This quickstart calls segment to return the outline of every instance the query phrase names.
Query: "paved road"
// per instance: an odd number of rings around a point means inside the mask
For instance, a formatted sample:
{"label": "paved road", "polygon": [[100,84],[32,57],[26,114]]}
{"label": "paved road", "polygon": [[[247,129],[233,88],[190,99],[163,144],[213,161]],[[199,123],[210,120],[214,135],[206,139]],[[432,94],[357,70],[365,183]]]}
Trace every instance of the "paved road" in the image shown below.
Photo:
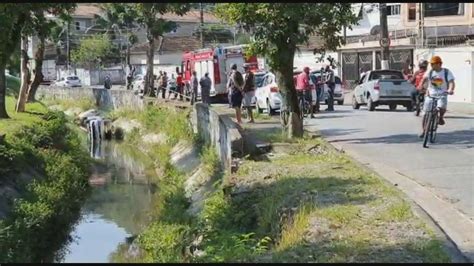
{"label": "paved road", "polygon": [[441,198],[449,202],[457,209],[474,221],[474,115],[466,115],[454,113],[446,113],[446,125],[438,127],[437,143],[429,145],[428,149],[422,148],[421,140],[416,136],[420,131],[420,117],[416,117],[410,112],[406,112],[404,108],[393,112],[381,105],[375,112],[370,112],[363,106],[358,110],[354,110],[349,106],[336,106],[336,113],[321,113],[318,119],[313,119],[307,122],[307,129],[318,129],[330,142],[337,143],[346,149],[356,150],[360,154],[394,168],[401,174],[411,178],[428,188]]}
{"label": "paved road", "polygon": [[349,106],[336,106],[336,112],[318,114],[318,118],[305,121],[305,129],[312,131],[318,131],[330,142],[337,147],[345,150],[348,154],[373,169],[392,183],[395,184],[426,211],[454,242],[469,261],[474,261],[474,115],[470,115],[452,112],[446,113],[446,125],[438,127],[437,143],[429,145],[428,149],[422,147],[422,143],[419,137],[421,117],[417,117],[403,109],[389,112],[388,107],[381,106],[374,112],[369,112],[364,105],[358,110],[354,110]]}

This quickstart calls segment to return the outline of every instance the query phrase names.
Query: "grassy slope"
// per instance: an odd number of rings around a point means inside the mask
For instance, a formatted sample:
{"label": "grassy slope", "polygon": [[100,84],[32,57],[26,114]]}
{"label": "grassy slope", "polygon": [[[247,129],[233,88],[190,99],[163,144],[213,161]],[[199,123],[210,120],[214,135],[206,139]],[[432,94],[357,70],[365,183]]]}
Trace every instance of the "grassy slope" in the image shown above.
{"label": "grassy slope", "polygon": [[14,109],[16,104],[16,100],[15,96],[17,96],[19,91],[20,83],[20,79],[10,75],[6,75],[7,79],[7,87],[6,108],[9,115],[12,119],[0,119],[0,134],[8,134],[12,133],[18,129],[22,125],[27,125],[32,124],[40,120],[39,115],[45,113],[47,109],[42,103],[37,103],[27,104],[26,108],[27,112],[23,113],[16,113]]}

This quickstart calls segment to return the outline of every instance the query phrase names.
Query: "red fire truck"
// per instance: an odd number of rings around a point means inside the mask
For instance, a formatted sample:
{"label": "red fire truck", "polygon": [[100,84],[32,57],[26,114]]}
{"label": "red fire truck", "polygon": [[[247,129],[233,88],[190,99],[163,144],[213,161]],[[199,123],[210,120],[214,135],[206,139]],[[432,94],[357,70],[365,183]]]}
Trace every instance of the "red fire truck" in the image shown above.
{"label": "red fire truck", "polygon": [[[242,74],[244,73],[243,66],[244,63],[250,64],[251,70],[258,70],[257,56],[251,56],[246,58],[244,53],[245,45],[234,46],[213,48],[211,48],[188,52],[184,53],[181,67],[183,74],[183,81],[188,87],[190,82],[191,76],[193,71],[196,71],[198,81],[207,72],[212,81],[212,85],[210,93],[211,97],[227,97],[227,89],[226,87],[228,74],[233,63],[237,64],[239,70]],[[198,88],[198,95],[200,95],[200,88]]]}

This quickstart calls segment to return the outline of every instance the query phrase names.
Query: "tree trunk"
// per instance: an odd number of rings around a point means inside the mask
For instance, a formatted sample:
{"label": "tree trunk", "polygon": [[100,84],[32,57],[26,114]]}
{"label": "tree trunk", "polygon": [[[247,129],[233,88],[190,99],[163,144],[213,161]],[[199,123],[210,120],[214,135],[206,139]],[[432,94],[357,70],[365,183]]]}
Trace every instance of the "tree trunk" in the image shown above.
{"label": "tree trunk", "polygon": [[35,54],[35,67],[33,80],[28,90],[27,98],[27,102],[34,102],[35,100],[35,95],[38,88],[40,84],[43,80],[42,68],[43,62],[45,40],[44,38],[40,38],[38,49]]}
{"label": "tree trunk", "polygon": [[291,111],[290,115],[288,119],[287,133],[288,138],[299,137],[303,137],[303,124],[300,118],[299,114],[300,112],[298,104],[296,92],[293,79],[293,61],[296,48],[293,46],[283,42],[283,46],[279,51],[278,61],[287,63],[281,64],[279,68],[275,70],[277,78],[279,82],[280,88],[282,92],[283,99],[285,106],[288,106]]}
{"label": "tree trunk", "polygon": [[6,65],[6,61],[4,58],[0,58],[0,119],[3,118],[9,118],[9,117],[6,110],[6,78],[5,73]]}
{"label": "tree trunk", "polygon": [[[147,70],[145,82],[144,95],[148,95],[152,90],[153,82],[153,63],[154,59],[155,41],[154,37],[151,34],[151,32],[148,32],[147,37],[149,46],[147,54]],[[151,29],[147,30],[150,31],[150,30]]]}
{"label": "tree trunk", "polygon": [[30,75],[28,67],[28,56],[27,52],[28,48],[28,36],[24,35],[21,38],[21,83],[19,95],[16,107],[16,112],[24,112],[27,98],[27,95],[28,87],[30,79]]}

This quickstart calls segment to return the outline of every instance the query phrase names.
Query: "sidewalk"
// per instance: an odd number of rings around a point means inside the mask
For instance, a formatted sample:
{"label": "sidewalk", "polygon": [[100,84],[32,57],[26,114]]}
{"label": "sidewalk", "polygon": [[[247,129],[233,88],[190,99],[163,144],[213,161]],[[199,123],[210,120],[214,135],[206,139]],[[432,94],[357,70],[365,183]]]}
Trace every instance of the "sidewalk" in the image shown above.
{"label": "sidewalk", "polygon": [[465,114],[474,115],[474,103],[467,103],[449,102],[448,100],[448,112],[459,113]]}

